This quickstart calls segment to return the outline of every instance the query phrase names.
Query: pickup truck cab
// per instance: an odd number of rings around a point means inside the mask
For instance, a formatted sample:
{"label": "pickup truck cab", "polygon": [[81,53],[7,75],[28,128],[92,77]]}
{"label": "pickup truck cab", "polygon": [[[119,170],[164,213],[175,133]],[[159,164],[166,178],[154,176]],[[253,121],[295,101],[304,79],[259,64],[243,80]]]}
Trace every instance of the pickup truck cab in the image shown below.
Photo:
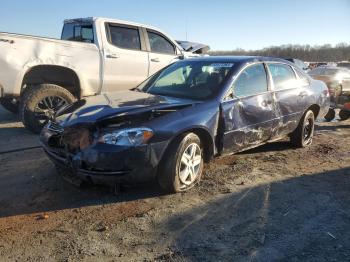
{"label": "pickup truck cab", "polygon": [[189,46],[187,41],[186,51],[180,44],[165,33],[154,27],[126,21],[102,18],[83,18],[79,19],[65,20],[62,32],[61,39],[54,39],[7,33],[0,33],[0,69],[0,102],[4,107],[13,112],[19,112],[25,126],[35,132],[39,132],[48,119],[61,107],[83,97],[96,95],[105,92],[130,89],[136,86],[148,77],[169,64],[188,57],[199,56],[202,51],[209,48],[204,45]]}

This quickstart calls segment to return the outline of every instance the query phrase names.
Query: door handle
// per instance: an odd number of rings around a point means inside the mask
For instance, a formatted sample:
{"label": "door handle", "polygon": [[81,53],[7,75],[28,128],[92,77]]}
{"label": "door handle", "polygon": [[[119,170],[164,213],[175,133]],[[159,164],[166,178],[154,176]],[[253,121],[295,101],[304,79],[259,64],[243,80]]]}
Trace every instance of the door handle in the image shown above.
{"label": "door handle", "polygon": [[119,55],[114,53],[108,53],[107,55],[106,53],[106,58],[110,58],[114,59],[119,58]]}
{"label": "door handle", "polygon": [[159,58],[152,58],[151,61],[154,62],[160,62]]}

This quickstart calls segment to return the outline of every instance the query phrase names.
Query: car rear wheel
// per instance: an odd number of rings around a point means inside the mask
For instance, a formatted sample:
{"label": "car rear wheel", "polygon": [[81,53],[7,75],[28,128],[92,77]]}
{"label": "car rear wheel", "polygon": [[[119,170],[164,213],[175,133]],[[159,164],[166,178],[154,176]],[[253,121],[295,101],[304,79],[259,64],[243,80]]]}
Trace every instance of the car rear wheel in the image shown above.
{"label": "car rear wheel", "polygon": [[339,112],[339,116],[342,121],[346,120],[350,118],[350,113],[349,111],[341,110]]}
{"label": "car rear wheel", "polygon": [[35,133],[39,133],[42,128],[55,113],[61,108],[69,104],[73,103],[75,99],[73,95],[67,90],[59,86],[51,84],[42,84],[31,87],[28,87],[29,89],[25,91],[21,100],[20,107],[20,114],[22,121],[26,128],[30,130]]}
{"label": "car rear wheel", "polygon": [[290,135],[291,143],[297,147],[306,147],[312,144],[313,137],[314,133],[314,125],[315,119],[314,114],[312,110],[308,110],[303,116],[299,123],[299,124],[296,130]]}
{"label": "car rear wheel", "polygon": [[324,117],[326,121],[330,122],[335,118],[336,114],[334,109],[330,108],[326,115]]}
{"label": "car rear wheel", "polygon": [[0,104],[7,110],[10,112],[15,114],[19,112],[18,111],[19,105],[17,101],[13,101],[13,98],[1,98],[0,100]]}
{"label": "car rear wheel", "polygon": [[160,164],[158,175],[158,181],[162,189],[170,193],[182,192],[190,189],[200,181],[202,175],[204,162],[203,157],[203,147],[200,139],[195,133],[190,133],[176,139],[169,147],[164,158]]}

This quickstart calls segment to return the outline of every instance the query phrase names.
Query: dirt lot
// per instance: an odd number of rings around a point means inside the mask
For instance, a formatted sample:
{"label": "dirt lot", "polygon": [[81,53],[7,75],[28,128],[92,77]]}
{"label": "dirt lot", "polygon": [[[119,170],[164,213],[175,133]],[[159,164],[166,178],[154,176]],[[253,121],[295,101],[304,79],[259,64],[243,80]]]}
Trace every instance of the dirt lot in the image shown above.
{"label": "dirt lot", "polygon": [[53,166],[38,146],[37,137],[26,131],[13,115],[0,109],[0,261],[211,261],[273,261],[277,260],[300,261],[350,261],[350,121],[318,124],[314,144],[309,149],[293,149],[287,141],[277,142],[240,154],[219,158],[206,166],[205,176],[200,186],[187,193],[172,195],[164,195],[152,184],[123,189],[120,195],[113,195],[107,188],[76,188],[62,181],[56,174]]}

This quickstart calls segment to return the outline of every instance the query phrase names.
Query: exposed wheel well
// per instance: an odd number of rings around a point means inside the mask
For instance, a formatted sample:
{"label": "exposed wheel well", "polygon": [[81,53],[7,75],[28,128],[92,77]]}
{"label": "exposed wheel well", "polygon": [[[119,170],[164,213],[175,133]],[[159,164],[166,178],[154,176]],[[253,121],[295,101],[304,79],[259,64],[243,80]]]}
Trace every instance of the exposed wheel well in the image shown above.
{"label": "exposed wheel well", "polygon": [[22,83],[22,87],[21,94],[25,89],[28,85],[47,84],[54,84],[62,87],[66,89],[71,93],[77,98],[81,97],[80,81],[76,73],[71,69],[59,66],[47,65],[42,65],[31,68],[26,74],[23,79]]}
{"label": "exposed wheel well", "polygon": [[320,106],[319,106],[315,104],[311,105],[306,111],[311,110],[313,111],[315,118],[316,119],[317,118],[320,111]]}
{"label": "exposed wheel well", "polygon": [[173,138],[171,143],[174,143],[172,142],[177,140],[177,139],[185,134],[192,133],[196,134],[200,139],[203,145],[204,151],[204,160],[205,162],[209,162],[214,155],[214,146],[213,141],[210,134],[204,129],[199,128],[195,128],[193,129],[187,130]]}

